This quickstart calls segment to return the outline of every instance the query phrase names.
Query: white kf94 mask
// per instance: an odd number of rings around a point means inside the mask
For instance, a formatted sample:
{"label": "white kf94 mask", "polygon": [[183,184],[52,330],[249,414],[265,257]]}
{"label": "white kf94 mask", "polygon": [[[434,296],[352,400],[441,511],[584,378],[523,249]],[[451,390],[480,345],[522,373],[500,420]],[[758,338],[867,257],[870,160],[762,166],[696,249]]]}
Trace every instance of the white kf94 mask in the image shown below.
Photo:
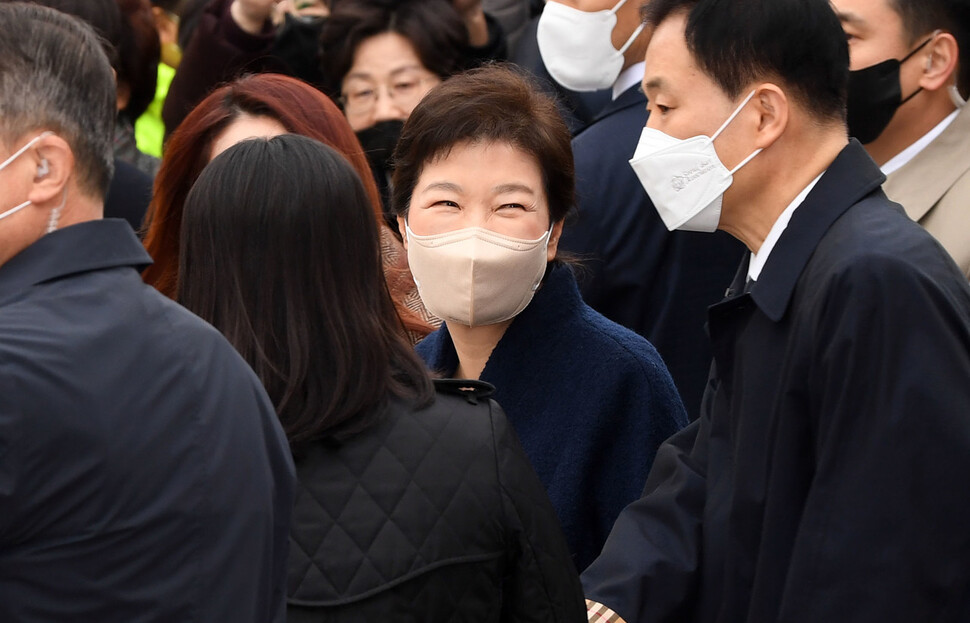
{"label": "white kf94 mask", "polygon": [[495,324],[515,317],[530,303],[543,278],[547,263],[547,251],[552,228],[537,240],[525,240],[503,235],[481,227],[466,228],[442,234],[418,236],[405,223],[408,245],[407,252],[410,268],[422,300],[429,311],[444,320],[470,326]]}
{"label": "white kf94 mask", "polygon": [[549,0],[544,7],[537,26],[537,40],[539,51],[547,70],[554,80],[567,89],[582,92],[594,91],[611,87],[620,75],[625,61],[623,55],[644,29],[643,23],[636,29],[620,50],[613,48],[612,34],[617,22],[616,13],[628,0],[621,0],[610,10],[586,12]]}
{"label": "white kf94 mask", "polygon": [[733,169],[729,171],[718,157],[713,142],[735,118],[754,95],[753,90],[712,137],[698,136],[687,139],[677,139],[655,129],[644,128],[634,155],[629,162],[669,231],[679,230],[703,232],[712,232],[717,229],[721,213],[723,194],[733,184],[733,175],[763,150],[757,149]]}

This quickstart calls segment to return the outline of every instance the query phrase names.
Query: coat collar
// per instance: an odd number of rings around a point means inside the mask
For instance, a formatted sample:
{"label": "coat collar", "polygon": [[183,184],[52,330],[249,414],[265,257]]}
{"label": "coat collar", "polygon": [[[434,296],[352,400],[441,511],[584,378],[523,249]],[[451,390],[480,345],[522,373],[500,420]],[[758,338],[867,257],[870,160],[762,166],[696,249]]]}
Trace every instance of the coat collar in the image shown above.
{"label": "coat collar", "polygon": [[950,125],[933,141],[922,150],[906,165],[889,175],[884,187],[887,194],[895,201],[902,204],[908,215],[915,221],[922,219],[963,175],[970,171],[970,151],[967,147],[970,136],[970,105],[964,107]]}
{"label": "coat collar", "polygon": [[[514,361],[516,370],[529,369],[534,358],[548,359],[548,346],[555,341],[562,328],[562,318],[582,312],[583,302],[572,269],[566,265],[553,265],[549,269],[539,289],[530,303],[514,320],[496,346],[481,375],[481,380],[494,384],[501,389],[507,383],[502,383],[503,361]],[[433,370],[449,376],[455,373],[459,362],[447,325],[443,326],[428,337],[417,346]]]}
{"label": "coat collar", "polygon": [[120,219],[104,219],[73,225],[44,236],[0,267],[0,305],[26,288],[65,276],[116,267],[129,266],[140,269],[152,263],[151,259],[127,222]]}
{"label": "coat collar", "polygon": [[647,100],[645,94],[641,91],[640,84],[636,84],[626,90],[615,100],[610,101],[596,116],[589,127],[605,118],[627,109],[637,106],[645,107]]}
{"label": "coat collar", "polygon": [[[772,252],[759,278],[749,291],[757,306],[774,322],[778,322],[785,314],[799,278],[819,243],[832,224],[853,205],[880,187],[885,177],[858,142],[853,138],[832,163],[795,213]],[[749,257],[746,253],[746,258],[731,290],[738,291],[738,283],[743,287]]]}

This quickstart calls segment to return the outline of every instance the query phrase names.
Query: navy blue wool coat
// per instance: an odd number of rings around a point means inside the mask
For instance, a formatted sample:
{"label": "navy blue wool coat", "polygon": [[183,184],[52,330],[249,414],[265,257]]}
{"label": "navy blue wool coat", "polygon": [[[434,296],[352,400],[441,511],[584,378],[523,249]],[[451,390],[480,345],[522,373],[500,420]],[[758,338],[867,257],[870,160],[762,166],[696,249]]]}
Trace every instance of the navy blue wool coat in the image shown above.
{"label": "navy blue wool coat", "polygon": [[793,216],[749,293],[744,291],[748,262],[744,261],[725,299],[708,312],[714,364],[700,418],[662,446],[643,498],[623,511],[601,555],[582,575],[586,596],[611,608],[628,622],[923,622],[970,622],[970,496],[966,493],[970,471],[970,287],[947,252],[880,190],[885,177],[854,138],[834,161]]}
{"label": "navy blue wool coat", "polygon": [[[639,497],[659,444],[686,425],[686,414],[673,382],[659,354],[644,338],[606,319],[583,302],[570,267],[553,266],[532,302],[512,323],[489,358],[480,379],[496,386],[495,399],[503,406],[557,512],[577,567],[582,570],[599,552],[617,516],[625,506]],[[417,345],[418,352],[433,370],[445,376],[454,375],[459,361],[446,325]]]}

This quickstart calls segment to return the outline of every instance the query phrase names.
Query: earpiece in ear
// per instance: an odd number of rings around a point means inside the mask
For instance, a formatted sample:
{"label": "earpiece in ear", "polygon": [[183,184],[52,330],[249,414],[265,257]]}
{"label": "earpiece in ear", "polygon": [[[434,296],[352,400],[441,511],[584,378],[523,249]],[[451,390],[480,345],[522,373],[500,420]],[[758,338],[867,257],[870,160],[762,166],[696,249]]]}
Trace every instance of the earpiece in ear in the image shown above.
{"label": "earpiece in ear", "polygon": [[37,169],[37,177],[43,177],[49,174],[49,164],[47,158],[42,158],[40,163]]}

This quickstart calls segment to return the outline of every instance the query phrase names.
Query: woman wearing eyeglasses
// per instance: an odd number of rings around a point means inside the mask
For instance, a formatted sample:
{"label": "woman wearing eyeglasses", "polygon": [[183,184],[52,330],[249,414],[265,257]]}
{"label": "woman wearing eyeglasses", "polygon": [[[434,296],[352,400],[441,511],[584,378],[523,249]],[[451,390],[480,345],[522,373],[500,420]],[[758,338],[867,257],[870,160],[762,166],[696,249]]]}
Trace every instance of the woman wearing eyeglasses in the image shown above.
{"label": "woman wearing eyeglasses", "polygon": [[464,0],[361,0],[352,2],[336,2],[323,27],[320,38],[323,72],[328,77],[330,94],[341,103],[349,123],[356,132],[367,155],[379,187],[386,209],[389,204],[390,157],[406,119],[425,94],[444,79],[484,58],[496,58],[504,55],[500,28],[484,29],[477,31],[461,15],[468,5],[476,5],[481,14],[481,3]]}

